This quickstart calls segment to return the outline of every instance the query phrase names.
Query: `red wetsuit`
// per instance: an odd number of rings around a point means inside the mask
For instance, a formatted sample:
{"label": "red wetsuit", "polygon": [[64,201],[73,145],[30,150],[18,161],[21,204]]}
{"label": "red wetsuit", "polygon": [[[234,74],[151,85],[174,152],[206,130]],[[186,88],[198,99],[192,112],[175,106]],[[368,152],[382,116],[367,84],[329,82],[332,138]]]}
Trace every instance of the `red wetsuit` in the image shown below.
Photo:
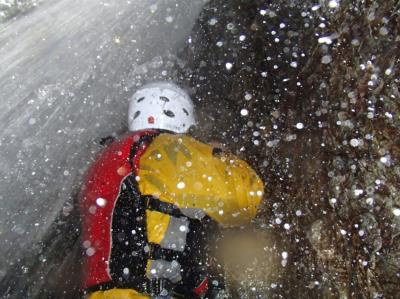
{"label": "red wetsuit", "polygon": [[146,136],[153,136],[159,133],[154,130],[147,130],[128,134],[115,141],[107,148],[102,152],[87,172],[84,184],[80,194],[80,200],[82,219],[82,242],[85,250],[83,288],[86,289],[91,287],[109,282],[112,280],[110,275],[109,264],[111,249],[111,231],[112,219],[115,203],[118,197],[121,183],[124,178],[131,173],[136,175],[138,170],[140,157],[146,149],[147,144],[137,142]]}

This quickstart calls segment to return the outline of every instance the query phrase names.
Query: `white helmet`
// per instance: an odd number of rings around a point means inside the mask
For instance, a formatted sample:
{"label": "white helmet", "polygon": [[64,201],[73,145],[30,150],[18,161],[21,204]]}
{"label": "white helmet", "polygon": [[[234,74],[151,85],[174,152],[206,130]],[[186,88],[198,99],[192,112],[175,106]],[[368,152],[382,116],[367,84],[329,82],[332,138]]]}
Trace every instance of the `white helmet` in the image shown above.
{"label": "white helmet", "polygon": [[175,84],[168,82],[155,82],[144,86],[134,93],[129,103],[128,122],[130,131],[135,131],[152,128],[169,130],[178,133],[184,133],[188,131],[191,126],[195,125],[195,120],[193,102],[187,93]]}

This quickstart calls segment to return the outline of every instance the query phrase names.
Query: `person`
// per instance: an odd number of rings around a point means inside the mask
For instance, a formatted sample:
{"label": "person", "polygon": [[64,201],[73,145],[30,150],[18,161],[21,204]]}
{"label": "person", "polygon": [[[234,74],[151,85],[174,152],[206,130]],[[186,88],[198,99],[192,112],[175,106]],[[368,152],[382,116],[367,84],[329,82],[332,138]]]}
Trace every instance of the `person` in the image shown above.
{"label": "person", "polygon": [[139,88],[130,99],[128,114],[129,133],[118,138],[103,151],[88,170],[80,195],[82,222],[82,242],[84,250],[83,273],[83,287],[89,299],[134,298],[214,298],[224,289],[223,272],[218,260],[213,257],[223,228],[248,224],[255,216],[264,192],[263,182],[249,165],[235,156],[190,137],[188,133],[189,129],[196,124],[193,101],[185,91],[172,82],[155,82]]}

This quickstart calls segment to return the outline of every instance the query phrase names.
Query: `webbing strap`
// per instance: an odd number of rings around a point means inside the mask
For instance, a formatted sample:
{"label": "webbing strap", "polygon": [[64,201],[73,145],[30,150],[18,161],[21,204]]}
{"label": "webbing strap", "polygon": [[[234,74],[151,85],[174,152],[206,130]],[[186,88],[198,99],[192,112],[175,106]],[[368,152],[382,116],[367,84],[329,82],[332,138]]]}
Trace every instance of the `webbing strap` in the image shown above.
{"label": "webbing strap", "polygon": [[170,203],[164,202],[152,196],[146,195],[147,196],[142,196],[146,209],[153,210],[151,211],[156,211],[176,217],[185,217],[187,218],[176,205]]}
{"label": "webbing strap", "polygon": [[176,205],[170,203],[164,202],[150,195],[141,195],[138,186],[137,182],[133,174],[126,177],[126,182],[129,183],[124,185],[135,195],[139,195],[134,199],[140,200],[144,208],[149,210],[156,211],[176,217],[186,217]]}
{"label": "webbing strap", "polygon": [[146,277],[138,277],[128,283],[114,282],[115,281],[101,284],[85,289],[85,293],[89,294],[98,291],[104,291],[117,288],[127,288],[129,289],[133,287],[135,290],[143,294],[148,294],[154,296],[160,295],[161,293],[166,291],[170,294],[172,287],[172,283],[165,279],[150,279]]}
{"label": "webbing strap", "polygon": [[179,256],[183,253],[170,249],[162,248],[159,244],[153,243],[148,243],[148,252],[147,252],[149,259],[155,260],[160,259],[165,260],[171,262],[175,260],[178,260]]}

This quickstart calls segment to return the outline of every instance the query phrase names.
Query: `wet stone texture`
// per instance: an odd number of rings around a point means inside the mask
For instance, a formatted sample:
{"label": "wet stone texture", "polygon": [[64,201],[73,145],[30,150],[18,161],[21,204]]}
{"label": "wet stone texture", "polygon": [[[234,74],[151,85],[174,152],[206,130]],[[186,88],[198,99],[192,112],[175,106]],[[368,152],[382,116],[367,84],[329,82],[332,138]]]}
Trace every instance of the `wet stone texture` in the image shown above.
{"label": "wet stone texture", "polygon": [[[274,235],[281,244],[275,248],[276,256],[287,250],[286,262],[274,264],[261,260],[254,272],[270,267],[277,277],[268,276],[261,286],[239,290],[241,298],[280,298],[395,298],[400,292],[400,206],[399,87],[400,5],[397,1],[231,1],[211,1],[204,9],[182,55],[187,64],[182,76],[191,87],[202,114],[200,127],[207,132],[209,139],[217,139],[251,163],[265,179],[267,193],[263,210],[256,225],[267,234]],[[230,280],[237,287],[249,283],[243,275],[238,275]],[[256,285],[254,274],[246,277]]]}

